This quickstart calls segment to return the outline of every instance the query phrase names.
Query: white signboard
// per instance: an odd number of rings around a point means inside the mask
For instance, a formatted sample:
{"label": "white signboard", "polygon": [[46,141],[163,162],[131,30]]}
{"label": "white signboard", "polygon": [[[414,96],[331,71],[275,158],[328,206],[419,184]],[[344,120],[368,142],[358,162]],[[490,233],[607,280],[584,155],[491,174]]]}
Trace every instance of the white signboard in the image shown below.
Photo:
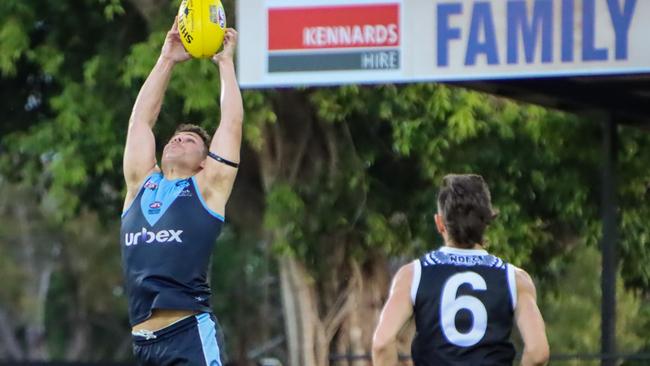
{"label": "white signboard", "polygon": [[650,0],[306,0],[238,0],[237,5],[237,27],[240,34],[238,49],[238,70],[241,87],[262,87],[429,81],[450,81],[557,76],[650,73]]}

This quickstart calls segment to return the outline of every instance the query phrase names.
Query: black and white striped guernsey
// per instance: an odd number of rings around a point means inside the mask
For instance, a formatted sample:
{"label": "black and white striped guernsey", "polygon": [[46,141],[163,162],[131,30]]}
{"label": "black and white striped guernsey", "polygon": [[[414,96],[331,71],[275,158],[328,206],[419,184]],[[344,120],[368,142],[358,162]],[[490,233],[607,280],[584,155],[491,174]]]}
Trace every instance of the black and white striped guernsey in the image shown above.
{"label": "black and white striped guernsey", "polygon": [[412,355],[415,366],[476,365],[512,365],[515,355],[515,351],[510,339],[517,296],[514,267],[484,250],[451,248],[446,246],[429,253],[413,262],[414,268],[413,282],[411,288],[411,299],[413,304],[416,327],[416,335],[412,344]]}

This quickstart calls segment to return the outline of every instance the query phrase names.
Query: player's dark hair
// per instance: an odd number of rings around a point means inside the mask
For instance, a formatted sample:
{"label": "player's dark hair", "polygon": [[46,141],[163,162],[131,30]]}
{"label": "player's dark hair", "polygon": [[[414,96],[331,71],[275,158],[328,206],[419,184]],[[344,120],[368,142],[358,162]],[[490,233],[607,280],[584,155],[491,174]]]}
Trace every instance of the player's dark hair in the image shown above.
{"label": "player's dark hair", "polygon": [[496,216],[491,204],[491,198],[488,186],[481,176],[472,174],[458,175],[453,174],[444,176],[437,200],[439,213],[442,217],[449,236],[455,245],[465,248],[472,248],[475,243],[483,244],[483,235],[487,226]]}
{"label": "player's dark hair", "polygon": [[199,126],[194,124],[180,124],[176,129],[173,135],[183,132],[189,132],[197,134],[202,140],[204,144],[205,148],[205,152],[206,156],[209,149],[211,139],[209,135],[206,130]]}

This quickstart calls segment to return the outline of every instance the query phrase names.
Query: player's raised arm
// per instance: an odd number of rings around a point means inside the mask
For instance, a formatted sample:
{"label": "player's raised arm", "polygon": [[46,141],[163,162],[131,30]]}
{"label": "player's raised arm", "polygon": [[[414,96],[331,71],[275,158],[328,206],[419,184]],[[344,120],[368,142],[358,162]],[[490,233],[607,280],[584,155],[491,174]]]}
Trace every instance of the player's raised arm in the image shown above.
{"label": "player's raised arm", "polygon": [[398,334],[413,313],[413,307],[410,296],[413,276],[413,262],[402,267],[395,276],[388,299],[383,309],[376,329],[373,337],[372,352],[372,360],[374,366],[393,366],[397,365],[398,357],[396,346],[396,339]]}
{"label": "player's raised arm", "polygon": [[524,270],[517,268],[515,274],[517,286],[517,305],[515,311],[515,318],[517,326],[524,342],[524,347],[521,364],[523,366],[533,366],[544,365],[548,362],[549,356],[549,347],[546,335],[544,321],[536,302],[536,291],[534,283],[528,274]]}
{"label": "player's raised arm", "polygon": [[155,124],[159,114],[165,93],[174,64],[190,59],[183,46],[179,37],[176,20],[167,35],[160,56],[151,72],[142,87],[135,102],[130,118],[124,155],[123,168],[128,191],[125,207],[137,192],[138,186],[142,181],[152,170],[157,169],[155,151],[155,141],[152,129]]}
{"label": "player's raised arm", "polygon": [[208,202],[219,212],[223,212],[234,183],[240,158],[240,151],[242,135],[242,123],[244,114],[242,98],[236,76],[233,58],[237,42],[237,31],[227,27],[224,39],[224,50],[213,57],[213,61],[218,65],[220,74],[221,92],[220,104],[221,108],[221,118],[220,123],[213,137],[210,147],[210,155],[207,159],[204,169],[201,173],[201,181],[205,180],[205,185],[201,188],[209,191],[211,197]]}

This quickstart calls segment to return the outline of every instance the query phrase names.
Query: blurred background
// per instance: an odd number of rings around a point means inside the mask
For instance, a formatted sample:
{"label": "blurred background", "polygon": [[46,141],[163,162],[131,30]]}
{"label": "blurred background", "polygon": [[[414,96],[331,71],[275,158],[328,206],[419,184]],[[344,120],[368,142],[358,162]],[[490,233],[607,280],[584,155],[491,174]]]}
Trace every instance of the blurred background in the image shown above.
{"label": "blurred background", "polygon": [[[488,181],[499,217],[489,229],[488,251],[528,270],[537,284],[539,306],[546,321],[554,365],[601,364],[601,278],[603,127],[591,118],[441,83],[415,83],[244,90],[245,118],[241,168],[226,213],[226,227],[215,245],[211,277],[213,307],[226,335],[226,350],[232,365],[368,366],[372,333],[394,272],[401,265],[443,244],[433,222],[437,190],[444,174],[477,172]],[[119,221],[125,190],[122,174],[122,152],[131,108],[140,87],[155,62],[179,3],[165,0],[0,0],[0,335],[0,361],[8,365],[37,361],[132,364],[131,341],[120,264]],[[616,257],[616,364],[650,365],[650,305],[650,123],[645,126],[618,125],[617,156],[618,253]],[[219,85],[217,68],[207,60],[194,60],[176,66],[155,131],[159,148],[179,122],[194,122],[214,131],[219,119]],[[399,345],[404,365],[408,365],[413,325],[404,331]],[[230,25],[237,24],[234,0],[223,1]]]}

